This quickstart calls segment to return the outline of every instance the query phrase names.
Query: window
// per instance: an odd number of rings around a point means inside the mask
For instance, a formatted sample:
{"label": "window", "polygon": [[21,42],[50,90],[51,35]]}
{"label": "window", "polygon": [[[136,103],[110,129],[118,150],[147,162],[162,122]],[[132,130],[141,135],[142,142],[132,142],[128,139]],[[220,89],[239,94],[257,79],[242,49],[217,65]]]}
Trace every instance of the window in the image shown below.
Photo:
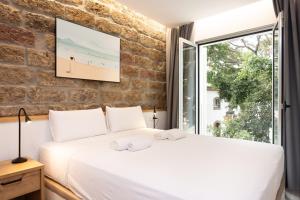
{"label": "window", "polygon": [[213,109],[216,110],[220,110],[221,106],[220,99],[219,97],[215,97],[213,100]]}
{"label": "window", "polygon": [[200,102],[200,132],[219,137],[237,138],[262,142],[272,142],[272,40],[272,33],[269,31],[255,34],[254,34],[199,46],[200,78],[200,93],[199,98]]}

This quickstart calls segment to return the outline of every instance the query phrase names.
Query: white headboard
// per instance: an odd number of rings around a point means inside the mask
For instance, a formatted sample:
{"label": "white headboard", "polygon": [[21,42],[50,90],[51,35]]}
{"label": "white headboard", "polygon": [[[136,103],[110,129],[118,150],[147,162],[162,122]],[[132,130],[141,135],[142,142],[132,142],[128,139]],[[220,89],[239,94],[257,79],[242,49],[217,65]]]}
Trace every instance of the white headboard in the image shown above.
{"label": "white headboard", "polygon": [[[39,121],[33,121],[29,124],[25,123],[22,123],[22,155],[35,159],[39,159],[39,147],[43,144],[48,142],[52,140],[47,120],[41,120]],[[18,122],[10,122],[8,123],[0,123],[0,160],[8,160],[17,157],[18,153]],[[166,111],[160,111],[156,113],[159,119],[157,123],[157,128],[165,129],[166,125]],[[144,112],[144,116],[146,121],[147,127],[153,127],[152,112]]]}

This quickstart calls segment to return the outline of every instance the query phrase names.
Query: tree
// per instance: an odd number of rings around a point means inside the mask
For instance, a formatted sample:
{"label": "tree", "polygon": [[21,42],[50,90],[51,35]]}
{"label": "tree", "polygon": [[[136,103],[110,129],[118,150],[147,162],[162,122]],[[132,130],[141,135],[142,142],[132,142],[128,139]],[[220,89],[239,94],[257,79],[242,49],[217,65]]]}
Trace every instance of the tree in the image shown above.
{"label": "tree", "polygon": [[208,46],[208,64],[209,68],[208,75],[208,83],[219,91],[220,98],[229,103],[229,110],[238,109],[238,114],[232,118],[224,121],[220,128],[212,128],[213,135],[234,138],[238,138],[266,142],[270,142],[269,134],[272,123],[272,73],[271,50],[271,41],[268,35],[259,35],[249,39],[245,38],[234,41],[226,42]]}

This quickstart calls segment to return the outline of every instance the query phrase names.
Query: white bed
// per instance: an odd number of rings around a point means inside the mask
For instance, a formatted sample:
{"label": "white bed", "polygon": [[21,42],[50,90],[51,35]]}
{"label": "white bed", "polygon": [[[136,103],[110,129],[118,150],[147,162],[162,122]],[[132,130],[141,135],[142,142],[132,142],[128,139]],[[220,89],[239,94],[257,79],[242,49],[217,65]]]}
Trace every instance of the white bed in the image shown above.
{"label": "white bed", "polygon": [[65,186],[84,199],[99,200],[105,199],[122,200],[153,200],[157,199],[170,200],[181,199],[194,200],[274,200],[283,175],[283,151],[281,147],[273,145],[232,139],[228,139],[203,136],[190,135],[186,138],[176,141],[155,140],[152,147],[138,152],[120,151],[115,151],[110,148],[110,142],[119,137],[134,134],[155,134],[158,130],[145,128],[136,130],[115,133],[60,143],[52,142],[41,146],[40,159],[45,165],[45,174]]}

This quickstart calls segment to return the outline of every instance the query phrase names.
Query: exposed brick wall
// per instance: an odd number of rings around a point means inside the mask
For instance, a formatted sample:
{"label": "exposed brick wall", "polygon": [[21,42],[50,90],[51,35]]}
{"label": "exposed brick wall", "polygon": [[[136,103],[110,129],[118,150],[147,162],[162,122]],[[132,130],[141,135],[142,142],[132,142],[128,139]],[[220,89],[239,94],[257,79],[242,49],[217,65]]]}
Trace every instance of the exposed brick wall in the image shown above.
{"label": "exposed brick wall", "polygon": [[[62,110],[92,108],[106,105],[121,106],[142,105],[145,109],[155,106],[165,110],[166,98],[165,36],[166,32],[165,27],[143,16],[112,0],[9,0],[0,0],[0,116],[14,116],[20,106],[24,106],[30,114],[47,114],[49,109],[55,109]],[[90,28],[110,34],[121,38],[121,82],[117,83],[85,80],[61,78],[55,78],[55,16]]]}

